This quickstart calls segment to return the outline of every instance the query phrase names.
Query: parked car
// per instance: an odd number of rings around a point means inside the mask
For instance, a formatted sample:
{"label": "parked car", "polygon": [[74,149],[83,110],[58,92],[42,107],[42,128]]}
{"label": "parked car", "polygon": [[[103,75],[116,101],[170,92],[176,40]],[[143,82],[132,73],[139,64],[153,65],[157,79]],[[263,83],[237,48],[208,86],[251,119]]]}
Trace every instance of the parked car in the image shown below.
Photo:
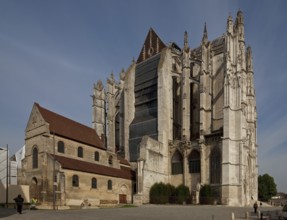
{"label": "parked car", "polygon": [[287,205],[286,203],[283,207],[282,211],[279,212],[279,219],[283,219],[287,220]]}

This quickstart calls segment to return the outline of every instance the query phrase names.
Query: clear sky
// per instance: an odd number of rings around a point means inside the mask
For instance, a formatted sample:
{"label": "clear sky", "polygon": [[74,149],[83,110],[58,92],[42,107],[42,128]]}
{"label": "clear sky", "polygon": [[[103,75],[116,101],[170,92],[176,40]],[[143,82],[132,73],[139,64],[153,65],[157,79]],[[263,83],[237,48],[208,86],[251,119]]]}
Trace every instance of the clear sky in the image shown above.
{"label": "clear sky", "polygon": [[287,57],[286,53],[287,49],[287,0],[256,0],[252,1],[234,0],[147,0],[143,1],[135,0],[24,0],[0,0],[0,147],[4,147],[8,144],[13,154],[24,145],[24,131],[34,102],[38,102],[42,106],[81,123],[91,126],[92,114],[92,101],[91,97],[93,85],[97,80],[105,81],[112,71],[118,80],[122,68],[127,69],[133,58],[137,59],[145,38],[151,26],[165,43],[176,42],[179,46],[183,46],[184,31],[188,32],[190,47],[197,47],[200,43],[205,21],[207,25],[208,35],[210,40],[220,36],[225,32],[228,14],[235,19],[238,9],[242,10],[245,18],[245,28],[246,46],[252,46],[257,100],[258,120],[259,170],[260,174],[268,173],[274,177],[279,191],[287,192],[287,104],[286,100],[287,90]]}

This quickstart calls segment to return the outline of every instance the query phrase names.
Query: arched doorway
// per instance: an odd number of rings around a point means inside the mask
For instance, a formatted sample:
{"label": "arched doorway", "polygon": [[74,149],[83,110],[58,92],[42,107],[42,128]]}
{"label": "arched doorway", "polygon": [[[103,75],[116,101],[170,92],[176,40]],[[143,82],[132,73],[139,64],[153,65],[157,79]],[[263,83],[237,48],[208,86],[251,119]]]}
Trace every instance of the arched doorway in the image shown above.
{"label": "arched doorway", "polygon": [[128,203],[127,202],[127,195],[128,189],[126,185],[122,185],[120,189],[119,198],[119,203],[124,204]]}

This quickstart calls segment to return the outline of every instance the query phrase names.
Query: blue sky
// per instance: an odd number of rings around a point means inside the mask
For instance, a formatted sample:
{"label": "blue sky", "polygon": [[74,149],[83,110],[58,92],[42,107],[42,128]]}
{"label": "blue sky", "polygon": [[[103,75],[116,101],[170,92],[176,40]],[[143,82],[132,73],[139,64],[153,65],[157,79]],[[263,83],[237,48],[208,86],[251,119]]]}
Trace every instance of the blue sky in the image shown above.
{"label": "blue sky", "polygon": [[184,31],[188,32],[190,47],[197,47],[200,43],[205,21],[207,24],[208,36],[210,40],[220,36],[225,32],[227,18],[229,14],[235,19],[238,9],[242,10],[245,18],[245,28],[246,46],[251,45],[253,54],[258,116],[258,158],[260,174],[268,173],[274,177],[279,191],[287,191],[287,104],[285,100],[287,93],[287,54],[287,31],[286,27],[287,19],[286,9],[287,1],[283,0],[272,1],[268,0],[241,1],[233,0],[175,0],[147,0],[143,1],[131,0],[92,0],[46,0],[0,0],[0,147],[5,147],[8,143],[12,153],[24,145],[24,132],[33,103],[37,102],[44,107],[91,127],[91,97],[93,85],[97,80],[105,81],[112,71],[117,79],[122,68],[128,68],[133,58],[137,59],[145,38],[150,27],[154,29],[165,43],[175,42],[182,47]]}

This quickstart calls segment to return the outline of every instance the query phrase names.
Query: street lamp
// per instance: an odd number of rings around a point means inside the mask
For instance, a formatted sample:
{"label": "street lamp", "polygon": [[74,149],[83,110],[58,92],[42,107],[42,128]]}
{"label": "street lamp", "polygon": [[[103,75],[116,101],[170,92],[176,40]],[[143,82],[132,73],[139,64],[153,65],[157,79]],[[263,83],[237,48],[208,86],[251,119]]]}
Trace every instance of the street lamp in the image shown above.
{"label": "street lamp", "polygon": [[8,159],[9,161],[8,152],[9,152],[8,145],[7,145],[6,149],[4,148],[0,148],[0,150],[6,150],[6,208],[8,208],[8,189],[9,191],[8,186],[9,170],[9,163]]}

